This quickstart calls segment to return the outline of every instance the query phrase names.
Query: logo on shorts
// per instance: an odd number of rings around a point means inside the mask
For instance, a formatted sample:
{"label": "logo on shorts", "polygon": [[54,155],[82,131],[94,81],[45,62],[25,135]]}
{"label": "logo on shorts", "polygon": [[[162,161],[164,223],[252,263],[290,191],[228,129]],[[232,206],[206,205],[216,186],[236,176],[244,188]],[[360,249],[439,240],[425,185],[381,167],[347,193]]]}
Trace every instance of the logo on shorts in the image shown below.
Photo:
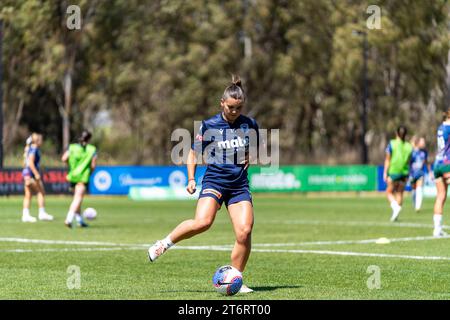
{"label": "logo on shorts", "polygon": [[202,192],[202,194],[211,194],[215,195],[218,199],[220,199],[222,195],[221,194],[221,193],[214,189],[204,189]]}

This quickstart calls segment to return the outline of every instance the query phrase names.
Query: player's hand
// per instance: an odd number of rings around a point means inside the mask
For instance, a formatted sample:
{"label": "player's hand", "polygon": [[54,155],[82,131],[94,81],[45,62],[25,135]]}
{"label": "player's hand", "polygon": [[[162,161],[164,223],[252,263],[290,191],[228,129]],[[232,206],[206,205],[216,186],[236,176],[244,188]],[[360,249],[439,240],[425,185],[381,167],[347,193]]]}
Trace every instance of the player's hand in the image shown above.
{"label": "player's hand", "polygon": [[240,163],[246,165],[244,166],[244,170],[248,170],[247,169],[249,166],[249,161],[250,163],[249,159],[246,159]]}
{"label": "player's hand", "polygon": [[186,189],[187,190],[189,194],[191,194],[195,193],[196,189],[196,181],[192,179],[193,180],[189,180],[188,185]]}
{"label": "player's hand", "polygon": [[41,176],[38,174],[37,173],[34,177],[34,178],[36,181],[40,181],[41,180]]}
{"label": "player's hand", "polygon": [[430,170],[429,177],[430,181],[434,181],[434,173],[431,171]]}
{"label": "player's hand", "polygon": [[387,182],[387,174],[385,171],[383,174],[383,181],[386,182]]}

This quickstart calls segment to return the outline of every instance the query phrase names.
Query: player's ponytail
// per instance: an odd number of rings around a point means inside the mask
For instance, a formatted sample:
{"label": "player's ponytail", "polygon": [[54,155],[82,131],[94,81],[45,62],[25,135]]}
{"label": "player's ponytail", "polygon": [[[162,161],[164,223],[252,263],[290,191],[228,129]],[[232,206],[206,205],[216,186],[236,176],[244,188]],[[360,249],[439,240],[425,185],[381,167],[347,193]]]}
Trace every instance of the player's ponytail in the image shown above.
{"label": "player's ponytail", "polygon": [[239,76],[235,75],[232,75],[232,84],[227,87],[224,92],[221,100],[225,100],[229,98],[233,98],[233,99],[245,101],[245,95],[244,91],[242,87],[242,82]]}
{"label": "player's ponytail", "polygon": [[450,108],[447,109],[447,110],[443,112],[443,121],[445,121],[449,119],[450,119]]}
{"label": "player's ponytail", "polygon": [[398,137],[403,141],[405,141],[407,132],[407,128],[404,126],[402,125],[398,127],[396,132]]}
{"label": "player's ponytail", "polygon": [[36,141],[37,135],[36,133],[32,133],[26,140],[26,143],[24,149],[23,158],[23,162],[25,168],[26,164],[26,163],[29,150],[32,144]]}
{"label": "player's ponytail", "polygon": [[91,132],[90,132],[87,130],[83,130],[79,138],[78,137],[78,142],[83,145],[86,145],[90,140],[92,136]]}

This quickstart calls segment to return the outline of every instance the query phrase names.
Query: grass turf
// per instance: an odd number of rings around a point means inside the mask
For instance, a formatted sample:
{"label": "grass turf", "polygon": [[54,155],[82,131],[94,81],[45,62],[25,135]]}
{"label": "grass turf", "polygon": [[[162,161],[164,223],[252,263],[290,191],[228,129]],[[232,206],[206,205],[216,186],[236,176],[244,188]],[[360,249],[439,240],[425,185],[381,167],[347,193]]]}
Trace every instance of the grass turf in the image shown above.
{"label": "grass turf", "polygon": [[[389,223],[390,209],[383,196],[367,197],[343,195],[336,197],[307,197],[300,195],[269,195],[255,194],[254,198],[255,212],[255,224],[252,238],[254,246],[244,277],[244,282],[256,291],[251,294],[223,298],[214,291],[211,281],[215,269],[230,262],[230,251],[223,247],[223,251],[201,250],[189,250],[183,247],[218,245],[229,246],[234,243],[234,235],[225,207],[220,211],[212,228],[206,232],[183,242],[154,263],[148,263],[146,246],[163,237],[181,221],[193,217],[196,202],[184,201],[134,202],[122,197],[112,198],[88,197],[84,205],[97,208],[99,215],[87,229],[75,228],[71,230],[62,225],[70,201],[69,197],[47,197],[47,211],[55,216],[55,221],[25,224],[20,221],[21,201],[20,197],[0,198],[0,299],[203,299],[223,299],[228,300],[257,299],[450,299],[450,286],[449,259],[425,260],[401,258],[397,256],[438,257],[450,258],[450,239],[439,239],[393,242],[384,245],[372,243],[333,243],[333,241],[432,236],[432,199],[425,199],[422,213],[414,213],[408,197],[398,223]],[[367,269],[373,265],[379,267],[381,284],[380,289],[368,289],[367,282],[372,275]],[[78,266],[81,274],[80,289],[69,289],[73,276],[69,266]],[[20,242],[16,239],[36,239],[88,242],[84,244]],[[350,253],[367,254],[389,254],[389,257],[350,255]],[[280,250],[283,252],[261,252],[257,250]],[[328,243],[307,244],[315,241],[332,241]],[[116,244],[132,244],[137,246],[120,246]],[[37,216],[34,202],[32,212]],[[332,252],[345,252],[339,256]],[[290,250],[306,250],[297,253]]]}

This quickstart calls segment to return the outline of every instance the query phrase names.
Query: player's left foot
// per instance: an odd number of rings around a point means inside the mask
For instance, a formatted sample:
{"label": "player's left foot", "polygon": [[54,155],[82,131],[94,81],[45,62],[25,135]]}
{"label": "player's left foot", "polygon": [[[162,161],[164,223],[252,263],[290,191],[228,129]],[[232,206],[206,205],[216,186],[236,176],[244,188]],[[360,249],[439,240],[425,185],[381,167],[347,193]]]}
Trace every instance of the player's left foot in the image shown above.
{"label": "player's left foot", "polygon": [[39,213],[38,218],[41,221],[52,221],[54,220],[53,216],[48,214],[49,213],[43,212],[41,213]]}
{"label": "player's left foot", "polygon": [[83,228],[89,227],[89,225],[83,221],[79,221],[81,222],[78,222],[78,225]]}
{"label": "player's left foot", "polygon": [[254,292],[254,290],[249,288],[249,287],[243,284],[241,287],[241,290],[240,288],[239,293],[249,293]]}

